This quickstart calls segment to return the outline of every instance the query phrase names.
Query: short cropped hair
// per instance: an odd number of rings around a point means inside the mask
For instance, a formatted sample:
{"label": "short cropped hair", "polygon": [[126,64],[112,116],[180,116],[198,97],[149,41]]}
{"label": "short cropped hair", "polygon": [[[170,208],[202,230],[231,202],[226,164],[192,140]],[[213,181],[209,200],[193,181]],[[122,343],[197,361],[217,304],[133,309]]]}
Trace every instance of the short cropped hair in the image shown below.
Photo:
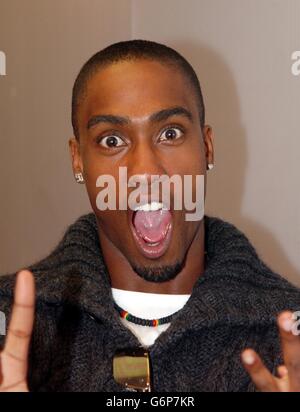
{"label": "short cropped hair", "polygon": [[101,50],[92,56],[82,67],[74,83],[72,94],[72,123],[74,135],[79,140],[79,131],[77,114],[80,103],[83,100],[88,82],[95,73],[100,69],[121,61],[131,61],[141,59],[152,60],[160,62],[161,64],[170,65],[180,70],[190,83],[195,92],[198,109],[201,128],[205,125],[205,108],[200,83],[196,74],[192,66],[183,56],[173,49],[163,44],[147,40],[130,40],[115,43]]}

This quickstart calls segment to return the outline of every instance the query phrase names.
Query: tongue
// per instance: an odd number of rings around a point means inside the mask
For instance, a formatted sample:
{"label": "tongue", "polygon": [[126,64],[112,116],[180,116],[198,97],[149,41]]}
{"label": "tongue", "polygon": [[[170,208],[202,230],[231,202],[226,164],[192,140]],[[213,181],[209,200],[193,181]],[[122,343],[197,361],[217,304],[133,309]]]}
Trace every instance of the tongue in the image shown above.
{"label": "tongue", "polygon": [[168,226],[171,222],[172,217],[169,210],[162,209],[155,211],[138,211],[134,213],[133,223],[135,228],[138,233],[146,242],[153,243],[159,242],[164,239],[167,231]]}

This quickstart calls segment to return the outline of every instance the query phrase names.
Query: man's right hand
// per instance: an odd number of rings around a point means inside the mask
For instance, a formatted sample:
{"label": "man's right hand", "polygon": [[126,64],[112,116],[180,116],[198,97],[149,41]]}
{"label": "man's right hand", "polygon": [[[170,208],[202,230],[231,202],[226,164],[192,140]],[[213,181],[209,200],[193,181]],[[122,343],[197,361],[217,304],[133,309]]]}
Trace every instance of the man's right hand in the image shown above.
{"label": "man's right hand", "polygon": [[28,358],[29,346],[33,327],[34,317],[35,293],[34,278],[31,272],[23,270],[18,273],[15,287],[14,300],[11,317],[3,350],[0,354],[0,392],[28,392],[27,378],[28,364]]}

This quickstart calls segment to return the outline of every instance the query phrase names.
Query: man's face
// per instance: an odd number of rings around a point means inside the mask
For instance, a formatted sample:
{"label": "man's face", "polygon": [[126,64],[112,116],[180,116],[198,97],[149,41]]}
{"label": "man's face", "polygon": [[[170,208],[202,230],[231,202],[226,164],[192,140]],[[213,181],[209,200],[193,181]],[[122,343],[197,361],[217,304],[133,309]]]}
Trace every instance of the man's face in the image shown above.
{"label": "man's face", "polygon": [[[74,139],[71,145],[73,156],[73,166],[82,168],[89,198],[100,228],[100,240],[105,239],[117,253],[121,253],[136,271],[140,268],[149,269],[155,278],[155,269],[182,265],[188,250],[196,236],[200,225],[199,221],[186,222],[185,217],[186,210],[172,210],[174,200],[171,186],[171,212],[158,211],[142,212],[135,213],[131,210],[112,210],[100,211],[95,202],[100,189],[96,185],[97,178],[103,174],[113,176],[118,186],[119,180],[119,167],[126,167],[128,178],[134,175],[144,175],[149,182],[152,175],[181,175],[205,175],[206,187],[206,154],[211,148],[210,129],[205,128],[202,135],[195,93],[183,74],[171,66],[162,65],[157,61],[139,60],[129,62],[120,62],[100,70],[89,80],[85,97],[78,111],[78,123],[80,138],[80,145]],[[154,119],[153,114],[175,107],[182,108],[191,114],[191,118],[183,113],[166,116],[166,111]],[[126,118],[126,122],[111,117],[99,118],[104,115]],[[134,188],[128,188],[128,194]]]}

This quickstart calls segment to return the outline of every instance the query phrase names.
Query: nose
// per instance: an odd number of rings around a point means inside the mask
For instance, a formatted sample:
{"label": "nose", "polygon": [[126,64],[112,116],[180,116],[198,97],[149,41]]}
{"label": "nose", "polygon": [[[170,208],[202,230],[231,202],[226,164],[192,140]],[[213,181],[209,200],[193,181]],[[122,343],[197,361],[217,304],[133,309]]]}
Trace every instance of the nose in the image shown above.
{"label": "nose", "polygon": [[138,143],[131,151],[127,159],[127,169],[128,177],[135,175],[142,175],[150,183],[152,175],[158,175],[167,174],[167,173],[163,165],[163,161],[162,156],[154,146],[154,145],[149,142],[144,141]]}

